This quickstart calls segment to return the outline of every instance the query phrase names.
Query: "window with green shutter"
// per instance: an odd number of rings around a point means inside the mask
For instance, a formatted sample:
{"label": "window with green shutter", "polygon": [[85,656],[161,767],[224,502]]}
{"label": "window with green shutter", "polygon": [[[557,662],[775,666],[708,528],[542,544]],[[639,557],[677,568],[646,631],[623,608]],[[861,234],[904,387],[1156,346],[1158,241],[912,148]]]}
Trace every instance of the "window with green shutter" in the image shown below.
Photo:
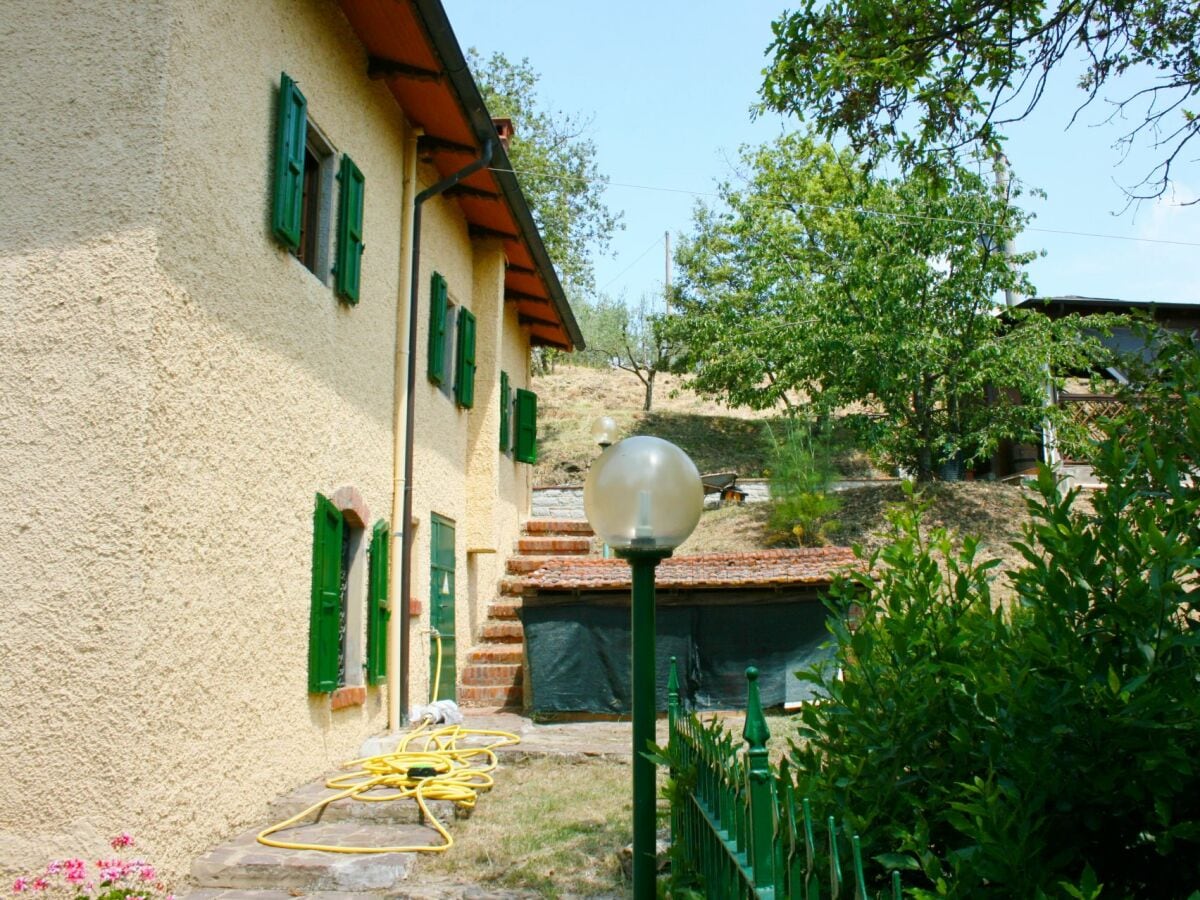
{"label": "window with green shutter", "polygon": [[381,519],[373,528],[369,551],[367,642],[366,662],[368,684],[375,685],[386,679],[387,667],[387,627],[390,616],[388,597],[390,535],[388,523]]}
{"label": "window with green shutter", "polygon": [[337,253],[334,271],[336,293],[353,305],[359,301],[361,270],[361,258],[365,248],[363,240],[363,213],[365,182],[363,174],[348,155],[343,155],[338,176],[340,187],[337,234]]}
{"label": "window with green shutter", "polygon": [[518,388],[516,392],[515,412],[516,428],[514,456],[519,461],[532,464],[537,463],[537,396],[533,392]]}
{"label": "window with green shutter", "polygon": [[511,446],[510,435],[510,407],[512,402],[510,385],[507,373],[501,370],[500,383],[500,420],[499,447],[502,452],[508,452]]}
{"label": "window with green shutter", "polygon": [[300,249],[303,214],[302,205],[305,177],[307,130],[307,101],[294,81],[285,73],[281,73],[281,80],[277,120],[272,229],[275,236],[294,252]]}
{"label": "window with green shutter", "polygon": [[341,651],[342,585],[343,537],[345,525],[342,513],[330,500],[317,493],[314,516],[312,579],[308,666],[308,690],[313,693],[331,692],[338,687]]}
{"label": "window with green shutter", "polygon": [[447,282],[441,274],[434,272],[431,278],[430,305],[430,318],[427,357],[427,372],[429,380],[436,384],[441,384],[445,379],[445,341],[447,325]]}
{"label": "window with green shutter", "polygon": [[473,408],[475,375],[476,371],[476,317],[464,307],[459,309],[456,361],[455,398],[458,405],[464,408]]}

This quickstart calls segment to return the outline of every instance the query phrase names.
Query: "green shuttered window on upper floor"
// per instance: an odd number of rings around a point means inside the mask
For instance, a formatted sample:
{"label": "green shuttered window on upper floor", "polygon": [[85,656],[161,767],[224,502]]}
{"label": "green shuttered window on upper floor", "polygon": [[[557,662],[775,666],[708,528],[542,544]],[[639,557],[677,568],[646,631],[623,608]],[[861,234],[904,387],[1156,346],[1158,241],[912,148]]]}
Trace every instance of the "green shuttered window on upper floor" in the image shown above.
{"label": "green shuttered window on upper floor", "polygon": [[456,352],[455,399],[459,406],[466,408],[473,408],[476,367],[476,318],[467,308],[460,308],[458,315],[457,345]]}
{"label": "green shuttered window on upper floor", "polygon": [[300,245],[307,126],[307,101],[295,83],[286,73],[282,72],[277,117],[272,223],[273,234],[294,252]]}
{"label": "green shuttered window on upper floor", "polygon": [[341,643],[343,537],[345,525],[343,515],[333,503],[321,494],[317,494],[314,515],[312,571],[312,591],[310,617],[308,665],[308,691],[315,693],[331,692],[339,686]]}
{"label": "green shuttered window on upper floor", "polygon": [[512,403],[511,390],[507,372],[501,370],[500,381],[500,416],[499,447],[502,452],[507,452],[511,447],[510,409]]}
{"label": "green shuttered window on upper floor", "polygon": [[377,685],[387,677],[387,629],[390,613],[388,602],[390,531],[387,521],[381,520],[373,527],[369,551],[367,638],[366,668],[368,684]]}
{"label": "green shuttered window on upper floor", "polygon": [[430,381],[436,384],[441,384],[445,377],[445,336],[447,324],[447,305],[448,297],[446,280],[440,273],[434,272],[431,278],[430,305],[430,317],[427,356],[427,374]]}
{"label": "green shuttered window on upper floor", "polygon": [[363,227],[365,179],[361,171],[348,155],[342,155],[338,177],[340,188],[337,235],[337,253],[334,271],[336,293],[352,304],[356,304],[359,298],[361,274],[361,260],[365,247],[363,239]]}
{"label": "green shuttered window on upper floor", "polygon": [[537,396],[533,392],[518,388],[516,392],[515,412],[516,426],[514,456],[519,461],[534,465],[537,461]]}

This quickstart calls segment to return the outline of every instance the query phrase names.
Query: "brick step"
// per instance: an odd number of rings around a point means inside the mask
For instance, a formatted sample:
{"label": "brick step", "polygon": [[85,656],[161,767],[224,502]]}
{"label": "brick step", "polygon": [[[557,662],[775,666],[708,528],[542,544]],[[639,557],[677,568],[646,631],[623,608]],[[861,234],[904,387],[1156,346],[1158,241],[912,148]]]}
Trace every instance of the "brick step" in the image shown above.
{"label": "brick step", "polygon": [[523,686],[519,685],[512,686],[459,686],[456,691],[457,701],[460,706],[466,708],[485,708],[522,709],[524,703]]}
{"label": "brick step", "polygon": [[[271,889],[306,892],[319,891],[395,891],[409,877],[419,853],[346,854],[312,850],[288,850],[264,846],[256,842],[256,830],[243,834],[211,850],[194,861],[191,868],[192,879],[200,888]],[[415,825],[385,825],[346,821],[294,827],[274,837],[291,842],[373,847],[435,845],[442,843],[442,838],[431,827]]]}
{"label": "brick step", "polygon": [[559,519],[539,518],[529,520],[525,523],[524,530],[527,535],[581,535],[590,536],[595,533],[586,519]]}
{"label": "brick step", "polygon": [[[320,819],[321,823],[352,821],[365,824],[419,824],[421,820],[420,811],[415,801],[411,799],[367,802],[347,798],[327,805]],[[271,802],[268,815],[271,822],[278,822],[298,814],[309,807],[334,793],[321,781],[306,785]],[[427,801],[431,810],[441,821],[446,822],[455,816],[457,807],[451,801]],[[306,821],[314,821],[314,816]]]}
{"label": "brick step", "polygon": [[536,570],[547,562],[557,557],[551,556],[512,556],[506,562],[506,572],[510,575],[527,574]]}
{"label": "brick step", "polygon": [[587,537],[557,537],[536,536],[518,538],[517,547],[519,553],[524,554],[559,555],[588,555],[591,551],[591,539]]}
{"label": "brick step", "polygon": [[524,579],[519,577],[503,577],[499,584],[499,594],[503,597],[509,598],[514,597],[520,597],[523,593],[525,589],[526,583]]}
{"label": "brick step", "polygon": [[488,606],[488,618],[495,619],[512,620],[518,618],[518,613],[522,606],[521,600],[507,598],[494,601]]}
{"label": "brick step", "polygon": [[470,664],[464,667],[459,678],[459,686],[464,687],[496,686],[509,687],[519,687],[523,682],[523,665],[519,663],[515,664],[507,663],[484,663],[480,664]]}
{"label": "brick step", "polygon": [[523,665],[524,659],[524,652],[523,643],[511,643],[482,644],[474,648],[469,652],[467,661],[469,666],[477,664],[512,664]]}
{"label": "brick step", "polygon": [[480,635],[481,642],[498,642],[502,643],[523,642],[523,627],[519,620],[488,620],[483,623]]}

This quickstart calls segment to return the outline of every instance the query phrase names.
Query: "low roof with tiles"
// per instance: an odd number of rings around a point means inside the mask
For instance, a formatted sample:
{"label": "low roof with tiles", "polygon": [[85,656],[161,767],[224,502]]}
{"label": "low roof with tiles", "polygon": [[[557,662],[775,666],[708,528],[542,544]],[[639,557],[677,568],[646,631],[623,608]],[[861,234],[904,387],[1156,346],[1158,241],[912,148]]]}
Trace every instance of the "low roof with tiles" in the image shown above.
{"label": "low roof with tiles", "polygon": [[[817,586],[830,584],[836,574],[851,566],[857,560],[852,549],[841,547],[770,550],[741,553],[708,554],[667,558],[659,565],[656,576],[656,587],[683,589],[710,588],[749,588],[803,585]],[[631,587],[630,565],[622,559],[572,558],[554,558],[522,578],[526,591],[627,590]]]}

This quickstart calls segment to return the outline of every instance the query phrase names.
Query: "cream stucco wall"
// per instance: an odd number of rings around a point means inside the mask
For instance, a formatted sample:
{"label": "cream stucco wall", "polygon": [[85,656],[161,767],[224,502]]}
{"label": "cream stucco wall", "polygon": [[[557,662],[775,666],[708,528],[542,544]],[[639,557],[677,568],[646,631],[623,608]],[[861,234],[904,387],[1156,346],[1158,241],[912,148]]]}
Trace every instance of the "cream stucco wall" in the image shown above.
{"label": "cream stucco wall", "polygon": [[[399,270],[403,119],[383,85],[366,80],[364,53],[333,3],[20,3],[6,7],[0,109],[12,138],[4,140],[0,285],[5,318],[0,384],[6,426],[0,434],[4,588],[0,697],[13,725],[0,733],[0,859],[8,868],[32,865],[55,853],[98,853],[105,836],[125,827],[138,832],[145,852],[178,877],[192,856],[233,831],[262,821],[270,798],[337,765],[384,724],[382,691],[372,689],[365,705],[331,712],[328,697],[306,694],[313,495],[353,484],[376,518],[389,515],[392,471],[392,383]],[[279,71],[295,76],[308,97],[311,116],[340,151],[351,152],[367,180],[362,301],[352,309],[272,240],[268,228],[271,156]]]}
{"label": "cream stucco wall", "polygon": [[[403,304],[401,241],[406,124],[384,84],[367,80],[365,54],[336,5],[326,0],[154,0],[114,5],[104,0],[17,0],[5,5],[0,40],[0,222],[0,416],[0,567],[0,697],[10,726],[0,732],[0,868],[27,868],[53,855],[100,853],[107,835],[131,828],[147,854],[177,878],[193,856],[237,830],[264,822],[270,799],[337,766],[386,723],[384,689],[371,688],[364,704],[332,712],[328,696],[306,693],[314,494],[353,485],[377,521],[392,505],[397,303]],[[427,315],[418,321],[414,592],[425,610],[412,624],[412,700],[420,703],[428,687],[429,515],[434,511],[458,522],[459,666],[528,508],[529,470],[496,449],[498,372],[505,368],[516,387],[528,384],[528,338],[502,301],[503,253],[489,241],[471,243],[458,203],[440,198],[425,205],[420,286],[426,311],[431,271],[445,274],[453,297],[479,316],[476,409],[465,412],[424,379]],[[295,78],[308,100],[310,117],[339,152],[349,153],[367,178],[361,301],[352,308],[271,238],[269,220],[275,108],[281,70]]]}

